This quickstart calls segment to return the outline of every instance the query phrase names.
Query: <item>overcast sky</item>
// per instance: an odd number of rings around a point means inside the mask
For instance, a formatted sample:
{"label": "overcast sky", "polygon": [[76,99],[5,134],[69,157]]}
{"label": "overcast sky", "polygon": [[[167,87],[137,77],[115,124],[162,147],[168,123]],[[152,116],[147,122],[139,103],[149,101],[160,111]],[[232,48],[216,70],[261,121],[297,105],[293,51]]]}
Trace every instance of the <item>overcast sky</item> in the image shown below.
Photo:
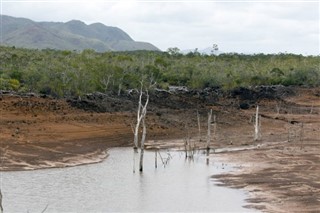
{"label": "overcast sky", "polygon": [[278,0],[268,1],[257,0],[253,1],[174,1],[167,0],[155,1],[146,0],[142,1],[126,0],[111,1],[101,0],[47,0],[43,1],[37,0],[30,1],[24,0],[1,0],[1,14],[19,17],[23,17],[38,21],[54,21],[65,22],[73,19],[81,20],[87,24],[99,22],[109,26],[117,26],[129,34],[134,40],[150,42],[164,51],[169,47],[178,47],[180,50],[211,47],[213,43],[218,44],[220,50],[224,52],[255,53],[272,53],[287,52],[291,53],[319,55],[320,44],[319,39],[319,31],[320,25],[319,21],[320,5],[318,0],[306,1],[283,1]]}

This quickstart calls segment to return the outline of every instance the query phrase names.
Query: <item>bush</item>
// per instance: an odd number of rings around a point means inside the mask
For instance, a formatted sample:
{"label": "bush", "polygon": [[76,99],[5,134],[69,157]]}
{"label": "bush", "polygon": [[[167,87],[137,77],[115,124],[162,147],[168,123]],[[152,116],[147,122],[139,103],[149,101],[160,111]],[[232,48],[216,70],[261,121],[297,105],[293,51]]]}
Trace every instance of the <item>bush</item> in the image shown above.
{"label": "bush", "polygon": [[0,89],[3,90],[13,90],[17,91],[20,87],[20,82],[16,79],[12,79],[0,78]]}
{"label": "bush", "polygon": [[0,89],[3,90],[8,90],[8,80],[3,78],[0,78]]}
{"label": "bush", "polygon": [[10,90],[14,90],[17,91],[20,87],[20,82],[16,79],[9,79],[8,81],[8,85]]}

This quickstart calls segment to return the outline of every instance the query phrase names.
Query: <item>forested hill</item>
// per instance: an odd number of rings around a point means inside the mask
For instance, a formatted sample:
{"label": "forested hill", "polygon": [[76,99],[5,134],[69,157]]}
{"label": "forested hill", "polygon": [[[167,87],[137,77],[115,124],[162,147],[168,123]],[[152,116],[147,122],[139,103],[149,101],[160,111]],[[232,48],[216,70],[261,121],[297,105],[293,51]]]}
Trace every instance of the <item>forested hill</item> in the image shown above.
{"label": "forested hill", "polygon": [[320,56],[307,56],[288,54],[267,55],[263,54],[254,55],[230,54],[210,55],[202,55],[194,52],[184,55],[174,52],[144,51],[112,52],[98,53],[92,50],[85,50],[80,53],[75,51],[41,50],[35,50],[0,46],[0,90],[14,90],[24,92],[33,92],[53,95],[58,97],[83,95],[88,93],[97,92],[107,93],[111,92],[120,93],[130,89],[140,88],[140,82],[143,78],[145,83],[150,83],[161,89],[167,89],[171,86],[185,86],[190,89],[219,88],[226,90],[242,87],[247,87],[263,85],[305,86],[314,87],[320,86],[320,69],[319,64]]}
{"label": "forested hill", "polygon": [[23,18],[17,18],[4,15],[1,15],[2,25],[1,31],[2,39],[2,44],[10,46],[39,49],[44,49],[48,48],[62,50],[77,50],[92,49],[99,52],[112,51],[152,50],[160,50],[152,44],[145,42],[139,42],[135,41],[125,32],[119,28],[106,26],[100,23],[96,23],[88,25],[80,21],[74,20],[65,23],[59,22],[35,22],[31,20]]}

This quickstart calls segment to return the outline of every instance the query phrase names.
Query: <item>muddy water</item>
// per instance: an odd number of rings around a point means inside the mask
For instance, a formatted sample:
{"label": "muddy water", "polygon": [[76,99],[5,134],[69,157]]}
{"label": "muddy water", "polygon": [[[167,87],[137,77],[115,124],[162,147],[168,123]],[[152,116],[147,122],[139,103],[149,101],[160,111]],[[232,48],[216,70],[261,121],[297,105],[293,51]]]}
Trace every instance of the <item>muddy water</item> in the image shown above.
{"label": "muddy water", "polygon": [[[46,212],[112,212],[116,211],[125,212],[131,211],[136,212],[173,212],[202,211],[218,212],[233,211],[239,212],[243,211],[248,212],[249,210],[243,208],[245,196],[243,191],[216,186],[210,176],[229,169],[225,164],[211,162],[207,166],[205,155],[196,155],[193,161],[185,160],[184,155],[178,152],[171,152],[172,159],[165,168],[158,158],[158,168],[155,170],[154,152],[145,152],[145,167],[143,175],[138,172],[133,173],[133,152],[131,148],[116,148],[109,151],[110,156],[103,163],[68,168],[18,172],[9,172],[1,173],[1,185],[5,212],[40,212],[46,208]],[[167,157],[167,152],[162,152],[162,158]]]}

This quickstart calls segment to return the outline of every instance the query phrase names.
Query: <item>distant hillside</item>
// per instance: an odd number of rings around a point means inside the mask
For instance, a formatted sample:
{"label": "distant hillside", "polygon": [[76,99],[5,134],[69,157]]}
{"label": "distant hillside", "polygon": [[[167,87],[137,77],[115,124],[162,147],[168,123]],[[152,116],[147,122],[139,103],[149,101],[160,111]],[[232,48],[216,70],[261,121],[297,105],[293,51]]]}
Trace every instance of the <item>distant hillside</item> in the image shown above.
{"label": "distant hillside", "polygon": [[4,15],[1,15],[2,23],[2,45],[6,45],[19,47],[44,49],[47,48],[63,50],[67,49],[70,50],[74,50],[93,49],[98,52],[113,51],[153,50],[160,50],[152,44],[145,42],[138,42],[133,40],[129,35],[119,28],[106,26],[100,23],[96,23],[88,25],[78,20],[73,20],[65,23],[59,22],[35,22],[31,20],[23,18],[17,18]]}

